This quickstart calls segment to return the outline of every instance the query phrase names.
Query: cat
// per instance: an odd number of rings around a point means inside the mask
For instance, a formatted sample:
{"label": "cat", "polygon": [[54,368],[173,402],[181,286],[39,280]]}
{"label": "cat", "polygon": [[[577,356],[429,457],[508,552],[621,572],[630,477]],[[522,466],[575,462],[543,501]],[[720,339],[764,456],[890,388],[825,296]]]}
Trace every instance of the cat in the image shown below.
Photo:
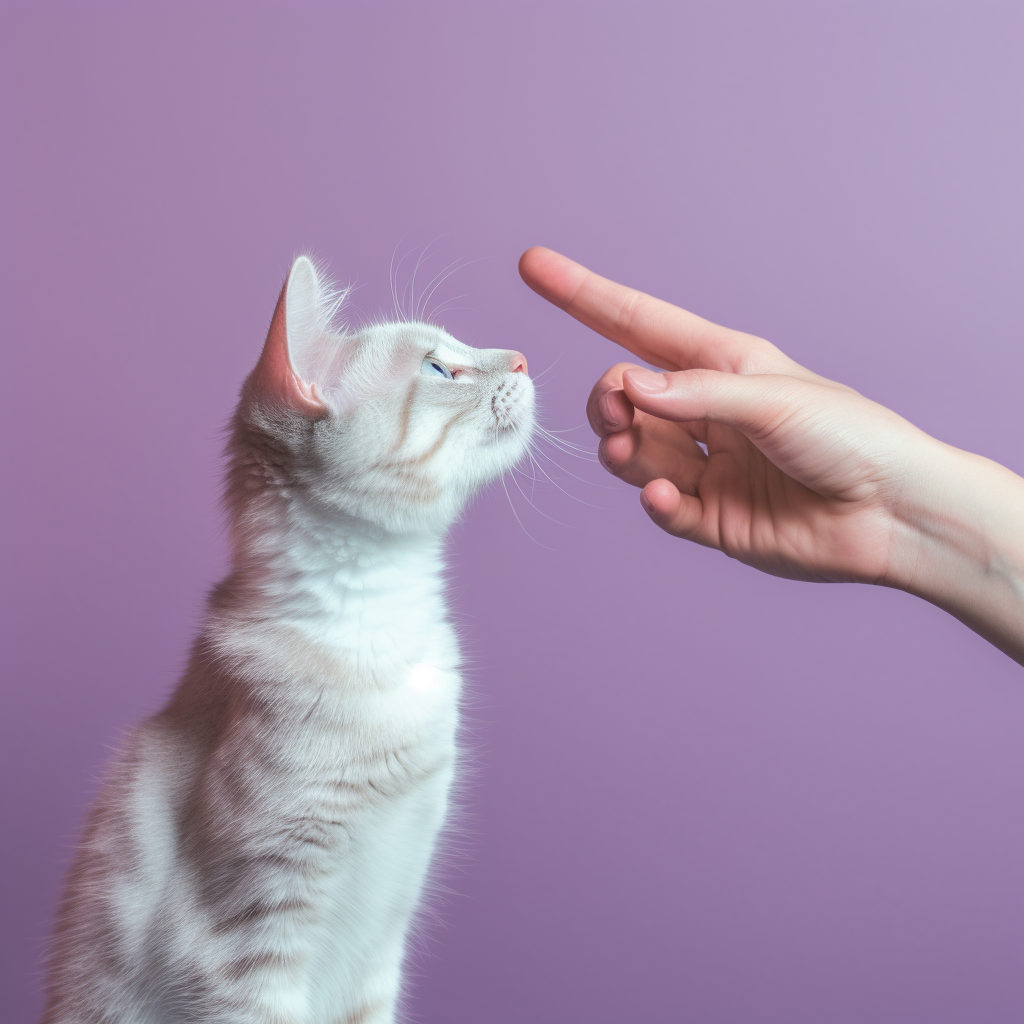
{"label": "cat", "polygon": [[340,332],[332,325],[343,294],[333,290],[308,257],[295,260],[279,298],[260,359],[245,383],[232,425],[226,495],[232,545],[231,571],[213,590],[186,672],[166,706],[131,732],[92,809],[59,909],[49,968],[44,1024],[382,1024],[398,1013],[406,941],[446,809],[456,763],[460,685],[458,643],[444,608],[443,537],[474,492],[512,467],[526,452],[534,427],[534,387],[520,352],[472,349],[428,322],[393,322]]}

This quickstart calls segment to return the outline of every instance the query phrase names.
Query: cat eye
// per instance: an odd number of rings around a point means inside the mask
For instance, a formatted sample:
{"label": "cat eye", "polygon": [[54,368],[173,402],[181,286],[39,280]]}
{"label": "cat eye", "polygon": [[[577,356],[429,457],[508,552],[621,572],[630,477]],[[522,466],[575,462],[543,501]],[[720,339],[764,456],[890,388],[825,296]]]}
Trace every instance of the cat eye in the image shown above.
{"label": "cat eye", "polygon": [[449,380],[453,380],[454,376],[447,366],[434,357],[429,356],[423,359],[420,370],[421,374],[429,376],[439,376]]}

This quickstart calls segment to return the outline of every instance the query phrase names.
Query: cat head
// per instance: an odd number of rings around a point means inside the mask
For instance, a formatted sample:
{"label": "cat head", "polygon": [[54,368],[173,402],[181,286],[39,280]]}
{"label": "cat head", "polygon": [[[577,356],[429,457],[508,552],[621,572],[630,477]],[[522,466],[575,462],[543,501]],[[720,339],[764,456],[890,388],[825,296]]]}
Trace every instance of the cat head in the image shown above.
{"label": "cat head", "polygon": [[526,452],[534,428],[534,389],[524,357],[516,351],[470,348],[436,326],[418,322],[380,323],[351,332],[336,330],[331,324],[344,295],[330,288],[307,257],[295,260],[279,299],[260,360],[245,384],[235,420],[232,495],[244,500],[244,493],[275,491],[330,515],[341,512],[393,532],[439,531],[452,524],[474,491],[511,468]]}

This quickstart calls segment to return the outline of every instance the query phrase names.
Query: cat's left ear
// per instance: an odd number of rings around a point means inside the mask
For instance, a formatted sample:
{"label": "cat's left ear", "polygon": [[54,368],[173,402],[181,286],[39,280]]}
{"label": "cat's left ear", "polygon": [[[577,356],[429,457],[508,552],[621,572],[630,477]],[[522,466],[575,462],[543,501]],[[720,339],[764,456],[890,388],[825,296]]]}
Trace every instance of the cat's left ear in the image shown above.
{"label": "cat's left ear", "polygon": [[328,407],[310,371],[315,349],[321,339],[322,304],[324,288],[311,261],[304,255],[294,261],[279,298],[260,359],[249,380],[260,399],[277,406],[289,408],[312,419],[320,419],[328,414]]}

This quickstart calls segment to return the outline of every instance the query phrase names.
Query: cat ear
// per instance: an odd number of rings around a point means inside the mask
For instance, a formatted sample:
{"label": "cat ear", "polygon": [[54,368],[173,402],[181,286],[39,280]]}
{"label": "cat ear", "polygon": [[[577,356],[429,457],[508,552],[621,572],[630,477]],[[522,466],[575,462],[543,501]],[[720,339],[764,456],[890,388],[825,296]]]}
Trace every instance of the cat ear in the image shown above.
{"label": "cat ear", "polygon": [[251,384],[260,399],[277,406],[289,408],[317,420],[327,415],[328,407],[309,373],[315,348],[321,337],[321,306],[323,287],[312,263],[306,256],[300,256],[294,262],[279,298],[260,359],[251,376]]}

